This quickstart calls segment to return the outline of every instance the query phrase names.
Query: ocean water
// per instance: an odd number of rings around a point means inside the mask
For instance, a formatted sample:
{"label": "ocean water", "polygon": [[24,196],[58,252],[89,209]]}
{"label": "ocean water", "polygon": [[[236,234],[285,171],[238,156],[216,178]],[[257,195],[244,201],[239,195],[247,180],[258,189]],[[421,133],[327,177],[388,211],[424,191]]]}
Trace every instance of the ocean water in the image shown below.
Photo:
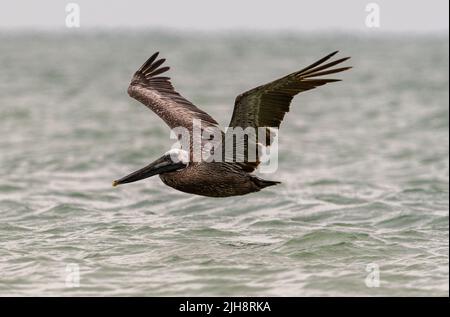
{"label": "ocean water", "polygon": [[[449,296],[449,34],[372,36],[368,34],[195,33],[142,31],[76,32],[60,33],[0,33],[0,295],[79,296],[83,295],[166,296],[238,295],[247,296]],[[251,195],[218,199],[183,194],[165,186],[158,177],[112,189],[111,181],[145,165],[170,148],[169,130],[157,116],[127,95],[126,90],[133,72],[156,50],[167,58],[173,83],[181,93],[226,126],[231,116],[235,95],[303,67],[338,48],[341,56],[352,56],[352,70],[336,76],[345,80],[297,96],[281,127],[279,138],[279,166],[275,174],[261,176],[283,183]]]}

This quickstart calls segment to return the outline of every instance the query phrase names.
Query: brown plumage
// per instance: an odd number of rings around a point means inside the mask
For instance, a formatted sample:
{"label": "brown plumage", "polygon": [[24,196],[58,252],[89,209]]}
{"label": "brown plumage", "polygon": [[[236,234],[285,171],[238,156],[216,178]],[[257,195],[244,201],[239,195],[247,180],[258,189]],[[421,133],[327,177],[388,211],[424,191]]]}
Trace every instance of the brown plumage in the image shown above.
{"label": "brown plumage", "polygon": [[[234,162],[223,161],[219,162],[194,162],[192,155],[192,143],[190,143],[190,158],[176,162],[167,154],[150,165],[119,180],[114,182],[114,185],[132,182],[158,174],[165,184],[178,190],[188,193],[213,197],[225,197],[245,194],[258,191],[265,187],[274,185],[280,182],[264,180],[250,173],[256,169],[259,163],[258,155],[254,161]],[[236,99],[233,114],[229,126],[246,128],[271,127],[278,128],[285,115],[289,110],[290,103],[296,94],[329,83],[339,81],[338,79],[326,79],[317,77],[344,71],[351,67],[331,68],[336,65],[346,61],[349,57],[325,63],[338,52],[334,52],[305,68],[264,85],[259,86],[240,95]],[[170,128],[181,127],[187,128],[192,136],[193,126],[193,119],[201,120],[202,129],[210,128],[219,129],[218,124],[211,116],[198,108],[178,93],[171,84],[169,77],[161,76],[170,67],[161,67],[166,59],[157,59],[158,53],[154,53],[134,74],[128,90],[129,95],[144,104],[162,118]],[[266,145],[270,145],[270,139]]]}

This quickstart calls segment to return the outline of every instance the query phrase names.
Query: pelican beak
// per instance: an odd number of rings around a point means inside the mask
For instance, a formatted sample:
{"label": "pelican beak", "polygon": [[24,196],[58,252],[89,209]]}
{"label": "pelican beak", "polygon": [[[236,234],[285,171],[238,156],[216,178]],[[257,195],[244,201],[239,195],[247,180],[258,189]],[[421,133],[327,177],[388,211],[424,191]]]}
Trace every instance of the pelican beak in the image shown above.
{"label": "pelican beak", "polygon": [[170,155],[165,155],[152,163],[143,168],[132,173],[118,180],[115,180],[112,185],[115,186],[140,180],[159,174],[175,171],[182,168],[186,166],[183,162],[173,162]]}

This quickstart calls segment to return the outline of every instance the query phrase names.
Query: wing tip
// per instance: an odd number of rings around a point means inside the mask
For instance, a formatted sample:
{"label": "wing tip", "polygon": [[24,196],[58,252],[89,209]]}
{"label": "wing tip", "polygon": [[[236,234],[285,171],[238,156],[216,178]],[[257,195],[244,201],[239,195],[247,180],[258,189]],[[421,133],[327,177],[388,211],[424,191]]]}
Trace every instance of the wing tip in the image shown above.
{"label": "wing tip", "polygon": [[142,66],[136,71],[138,72],[142,71],[145,67],[153,63],[153,62],[157,57],[159,55],[159,51],[158,51],[154,53],[142,64]]}
{"label": "wing tip", "polygon": [[162,66],[166,60],[165,58],[157,59],[159,55],[159,50],[150,56],[146,61],[135,73],[132,80],[131,84],[152,79],[156,76],[170,70],[170,66]]}
{"label": "wing tip", "polygon": [[339,53],[339,50],[337,50],[333,52],[328,55],[328,57],[331,57]]}
{"label": "wing tip", "polygon": [[302,70],[296,73],[296,75],[302,78],[308,78],[326,75],[339,72],[345,71],[353,67],[350,66],[332,69],[332,67],[342,63],[350,59],[350,56],[337,59],[333,61],[324,64],[324,62],[328,60],[340,51],[336,51],[323,58]]}

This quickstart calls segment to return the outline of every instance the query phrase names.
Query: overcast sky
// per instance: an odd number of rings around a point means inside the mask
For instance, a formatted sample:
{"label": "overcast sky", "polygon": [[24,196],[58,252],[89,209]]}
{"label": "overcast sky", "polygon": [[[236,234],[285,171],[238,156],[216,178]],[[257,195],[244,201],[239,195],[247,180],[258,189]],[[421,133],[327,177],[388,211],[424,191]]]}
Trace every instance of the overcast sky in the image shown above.
{"label": "overcast sky", "polygon": [[65,9],[66,4],[72,2],[80,5],[80,29],[96,28],[133,27],[214,30],[244,29],[281,30],[285,29],[310,31],[317,30],[368,31],[365,22],[367,14],[365,10],[367,4],[373,2],[380,6],[380,31],[402,31],[421,32],[448,31],[449,9],[449,0],[379,0],[373,1],[357,0],[202,0],[88,0],[65,1],[61,0],[41,0],[37,1],[25,0],[0,0],[0,29],[21,29],[25,28],[42,29],[65,29],[66,14]]}

